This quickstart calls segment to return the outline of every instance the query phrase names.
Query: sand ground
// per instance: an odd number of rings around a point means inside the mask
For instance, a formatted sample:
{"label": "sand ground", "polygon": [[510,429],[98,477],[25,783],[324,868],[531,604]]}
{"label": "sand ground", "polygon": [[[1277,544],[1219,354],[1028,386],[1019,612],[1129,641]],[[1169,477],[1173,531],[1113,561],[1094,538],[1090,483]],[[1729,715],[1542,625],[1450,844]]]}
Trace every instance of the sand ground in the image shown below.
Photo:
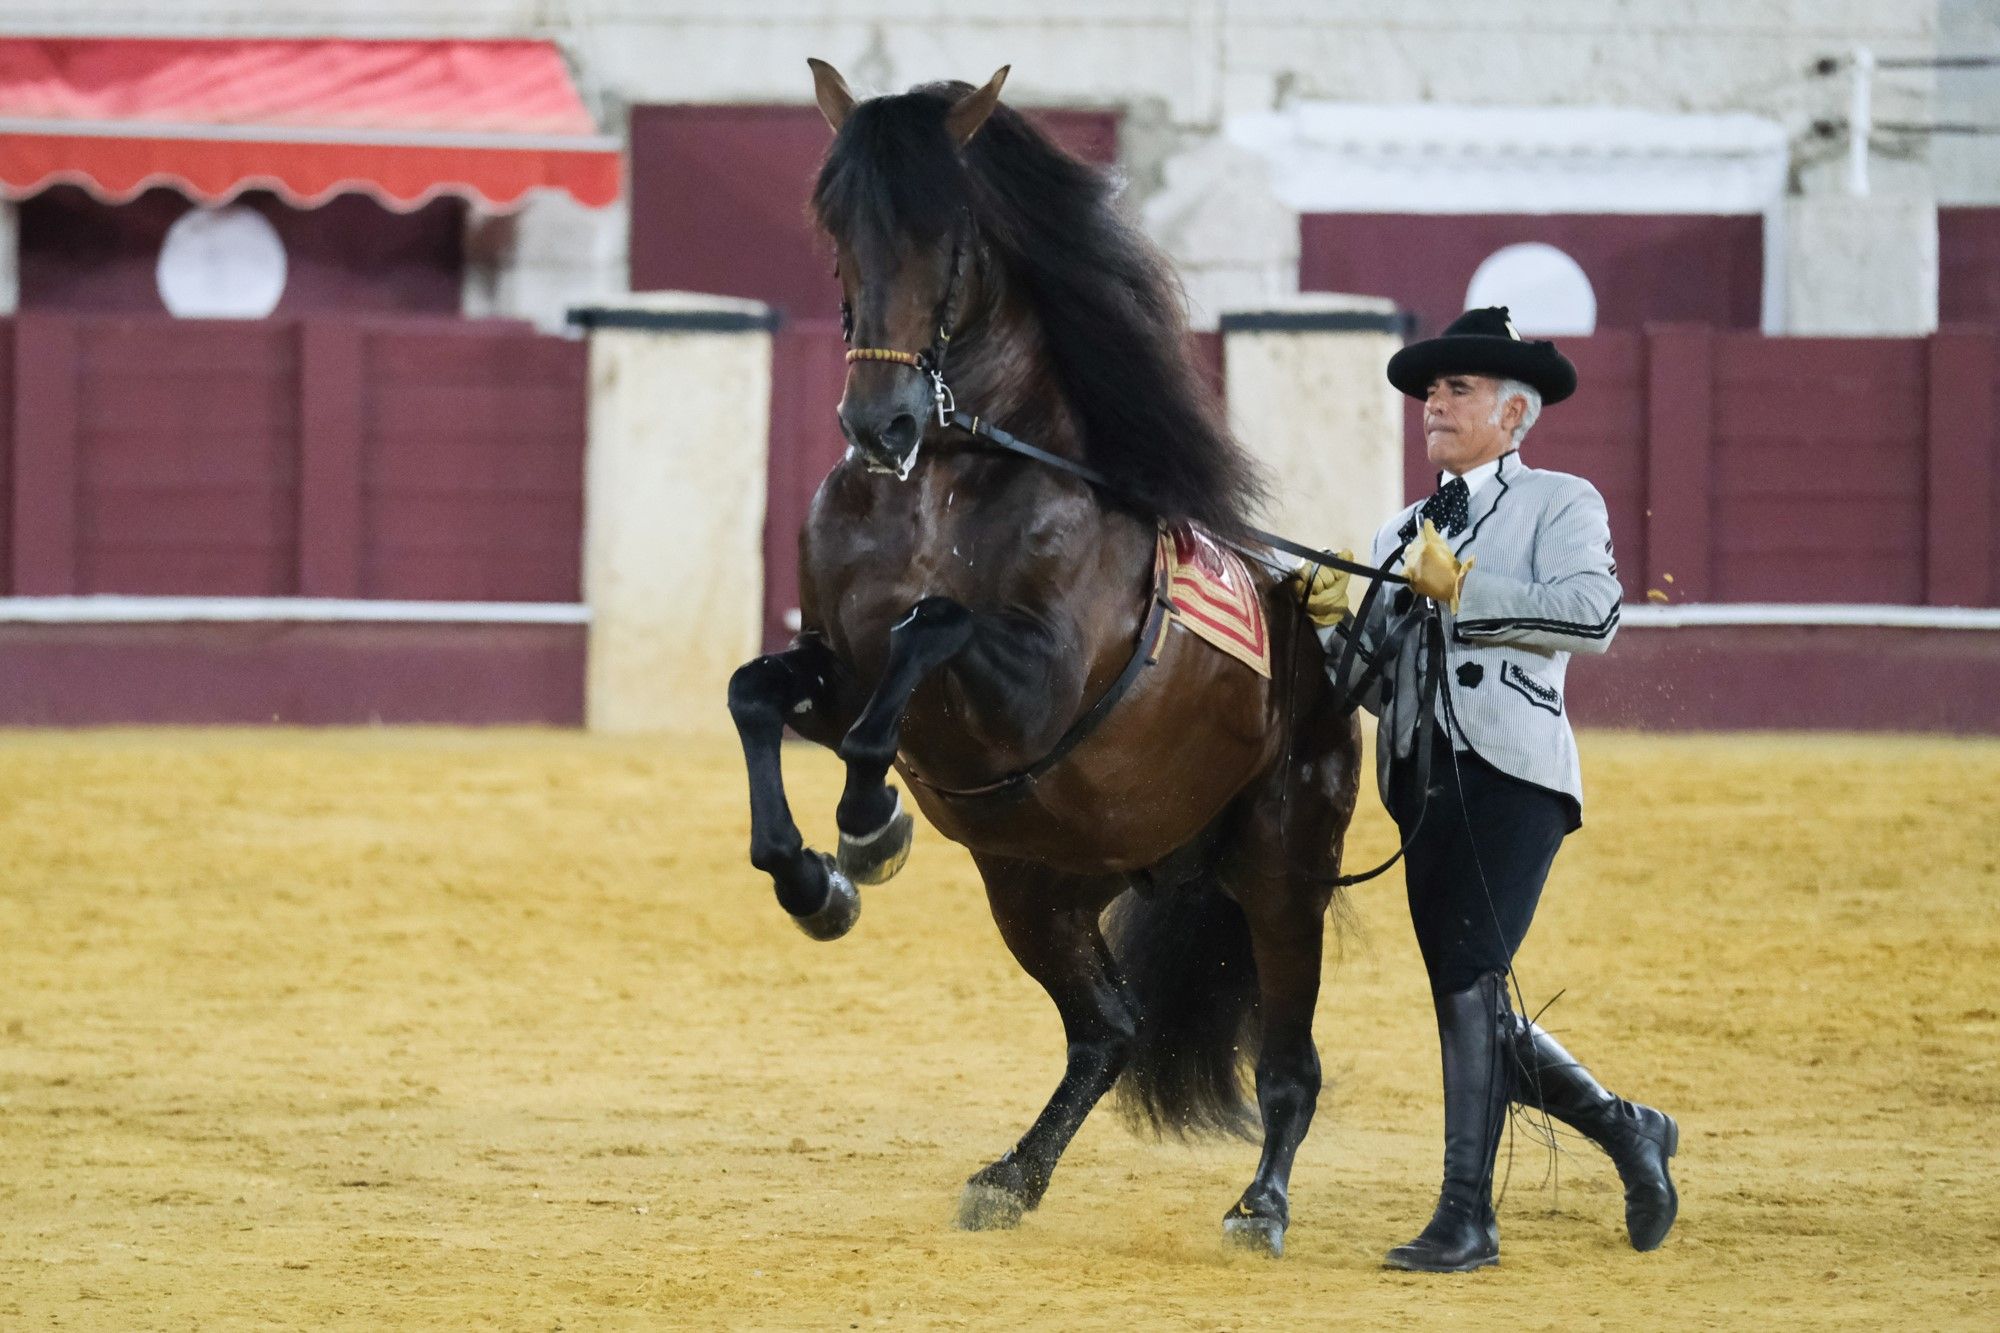
{"label": "sand ground", "polygon": [[[853,936],[817,946],[793,930],[745,859],[744,781],[734,748],[524,732],[161,732],[0,735],[0,1328],[598,1328],[1993,1327],[2000,1288],[2000,812],[2000,744],[1916,739],[1585,737],[1590,823],[1564,850],[1519,968],[1532,998],[1563,994],[1546,1019],[1610,1084],[1681,1118],[1681,1224],[1657,1254],[1626,1248],[1614,1172],[1584,1144],[1560,1161],[1522,1141],[1502,1206],[1503,1266],[1462,1279],[1385,1274],[1377,1258],[1427,1216],[1440,1153],[1434,1033],[1396,877],[1364,887],[1330,970],[1317,1028],[1330,1083],[1296,1173],[1289,1257],[1275,1263],[1226,1251],[1217,1224],[1255,1164],[1253,1145],[1165,1146],[1134,1138],[1107,1112],[1086,1124],[1044,1207],[1013,1234],[959,1234],[949,1225],[960,1181],[1024,1129],[1059,1073],[1060,1031],[1046,999],[1003,953],[966,855],[926,831],[904,876],[872,891]],[[827,840],[838,771],[824,753],[797,748],[787,758],[807,834]],[[1372,799],[1355,834],[1356,858],[1391,845]]]}

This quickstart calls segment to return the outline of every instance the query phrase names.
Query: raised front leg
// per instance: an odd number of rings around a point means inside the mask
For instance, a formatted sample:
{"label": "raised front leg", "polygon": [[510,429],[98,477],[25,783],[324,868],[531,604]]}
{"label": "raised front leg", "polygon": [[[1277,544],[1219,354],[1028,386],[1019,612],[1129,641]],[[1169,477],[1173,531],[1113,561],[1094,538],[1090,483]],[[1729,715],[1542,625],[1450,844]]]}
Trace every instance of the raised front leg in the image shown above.
{"label": "raised front leg", "polygon": [[900,794],[885,782],[898,750],[902,718],[913,693],[929,675],[964,649],[974,633],[974,615],[962,605],[944,596],[921,600],[890,632],[890,653],[881,678],[865,709],[840,743],[839,752],[847,767],[846,783],[835,816],[840,832],[839,866],[850,878],[865,883],[883,883],[901,869],[909,854],[913,820],[902,808]]}
{"label": "raised front leg", "polygon": [[738,669],[729,684],[728,703],[744,749],[750,791],[752,864],[771,876],[779,902],[809,936],[821,940],[836,939],[850,930],[859,912],[858,892],[829,856],[806,847],[788,805],[783,780],[780,749],[787,719],[798,721],[801,731],[816,738],[828,735],[830,716],[840,716],[847,671],[820,639],[803,638],[785,652],[758,658]]}
{"label": "raised front leg", "polygon": [[1013,1149],[971,1177],[962,1196],[958,1224],[969,1231],[1012,1227],[1041,1201],[1060,1157],[1091,1110],[1114,1084],[1129,1058],[1137,1023],[1136,1009],[1100,932],[1098,920],[1104,904],[1124,886],[1120,879],[1065,877],[1030,863],[977,858],[986,883],[993,915],[1012,954],[1052,997],[1062,1018],[1067,1042],[1065,1072],[1044,1109]]}
{"label": "raised front leg", "polygon": [[1289,1179],[1296,1153],[1311,1124],[1321,1083],[1321,1068],[1310,1030],[1319,991],[1324,907],[1307,902],[1251,915],[1252,943],[1258,974],[1262,1039],[1256,1070],[1256,1087],[1265,1141],[1255,1177],[1224,1218],[1224,1234],[1233,1241],[1276,1257],[1283,1253],[1284,1234],[1289,1224]]}

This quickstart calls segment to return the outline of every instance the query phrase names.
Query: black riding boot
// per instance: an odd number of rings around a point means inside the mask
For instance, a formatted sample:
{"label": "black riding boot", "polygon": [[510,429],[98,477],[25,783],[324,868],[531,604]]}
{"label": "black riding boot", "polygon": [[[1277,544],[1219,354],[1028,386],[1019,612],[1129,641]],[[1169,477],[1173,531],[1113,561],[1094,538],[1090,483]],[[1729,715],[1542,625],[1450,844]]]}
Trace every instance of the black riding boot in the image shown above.
{"label": "black riding boot", "polygon": [[1386,1266],[1413,1271],[1462,1272],[1498,1262],[1497,1222],[1491,1205],[1491,1188],[1498,1142],[1510,1090],[1502,1020],[1508,1014],[1503,976],[1488,973],[1463,992],[1434,995],[1442,1059],[1445,1123],[1444,1181],[1434,1216],[1418,1238],[1387,1253]]}
{"label": "black riding boot", "polygon": [[1641,1252],[1656,1249],[1670,1230],[1677,1214],[1677,1193],[1668,1171],[1668,1161],[1677,1151],[1678,1127],[1670,1115],[1612,1095],[1551,1036],[1525,1019],[1509,1014],[1506,1018],[1514,1060],[1515,1098],[1526,1106],[1537,1108],[1584,1135],[1607,1153],[1615,1164],[1625,1188],[1627,1229],[1632,1246]]}

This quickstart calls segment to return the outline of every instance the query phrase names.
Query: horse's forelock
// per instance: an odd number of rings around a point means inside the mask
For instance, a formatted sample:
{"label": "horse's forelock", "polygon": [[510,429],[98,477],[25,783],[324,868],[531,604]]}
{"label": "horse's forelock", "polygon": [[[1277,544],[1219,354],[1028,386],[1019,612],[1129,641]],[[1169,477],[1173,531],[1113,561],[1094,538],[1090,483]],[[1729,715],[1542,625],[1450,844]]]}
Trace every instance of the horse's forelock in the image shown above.
{"label": "horse's forelock", "polygon": [[970,195],[965,164],[946,133],[945,120],[955,85],[929,85],[906,94],[872,99],[857,105],[834,140],[817,180],[811,204],[819,226],[831,236],[849,240],[870,237],[897,245],[934,242],[946,234]]}

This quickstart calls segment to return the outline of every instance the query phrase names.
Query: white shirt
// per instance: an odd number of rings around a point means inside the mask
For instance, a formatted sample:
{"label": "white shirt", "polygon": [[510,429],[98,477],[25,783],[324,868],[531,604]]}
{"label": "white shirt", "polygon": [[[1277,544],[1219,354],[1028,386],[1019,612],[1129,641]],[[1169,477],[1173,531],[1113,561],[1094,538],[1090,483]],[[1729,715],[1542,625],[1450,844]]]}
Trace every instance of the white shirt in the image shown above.
{"label": "white shirt", "polygon": [[1497,457],[1463,474],[1459,474],[1466,483],[1468,492],[1468,500],[1477,495],[1483,486],[1497,474],[1501,463],[1501,458]]}

